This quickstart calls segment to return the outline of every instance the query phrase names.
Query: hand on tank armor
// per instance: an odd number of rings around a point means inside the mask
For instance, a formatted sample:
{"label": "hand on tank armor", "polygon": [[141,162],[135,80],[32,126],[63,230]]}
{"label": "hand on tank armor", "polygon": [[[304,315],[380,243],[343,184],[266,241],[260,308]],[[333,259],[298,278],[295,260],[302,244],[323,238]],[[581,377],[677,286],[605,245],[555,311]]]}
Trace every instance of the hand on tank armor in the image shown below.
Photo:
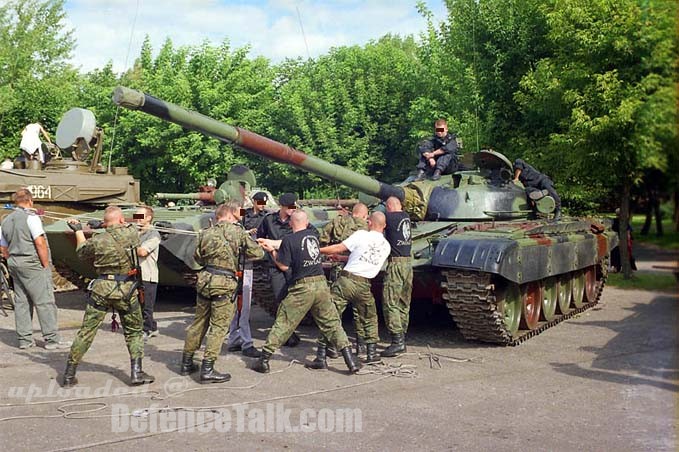
{"label": "hand on tank armor", "polygon": [[82,231],[82,225],[79,220],[68,220],[67,223],[68,227],[75,232],[80,231]]}

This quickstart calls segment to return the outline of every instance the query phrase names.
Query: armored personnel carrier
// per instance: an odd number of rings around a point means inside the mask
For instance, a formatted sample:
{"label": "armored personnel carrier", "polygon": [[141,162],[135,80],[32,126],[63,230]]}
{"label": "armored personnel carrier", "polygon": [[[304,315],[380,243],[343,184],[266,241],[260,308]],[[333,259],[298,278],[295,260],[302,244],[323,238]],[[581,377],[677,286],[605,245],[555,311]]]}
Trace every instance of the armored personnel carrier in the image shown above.
{"label": "armored personnel carrier", "polygon": [[241,128],[231,126],[143,93],[119,86],[114,92],[114,102],[124,107],[141,111],[233,144],[249,152],[279,162],[286,163],[382,200],[392,196],[399,197],[414,223],[412,230],[414,278],[413,299],[424,299],[445,304],[464,338],[502,344],[514,345],[595,304],[601,295],[606,280],[608,256],[617,243],[617,236],[605,221],[591,218],[551,221],[540,217],[527,198],[524,188],[511,182],[512,165],[502,154],[492,151],[480,151],[472,156],[474,168],[443,177],[439,180],[407,181],[399,185],[387,184],[325,161]]}

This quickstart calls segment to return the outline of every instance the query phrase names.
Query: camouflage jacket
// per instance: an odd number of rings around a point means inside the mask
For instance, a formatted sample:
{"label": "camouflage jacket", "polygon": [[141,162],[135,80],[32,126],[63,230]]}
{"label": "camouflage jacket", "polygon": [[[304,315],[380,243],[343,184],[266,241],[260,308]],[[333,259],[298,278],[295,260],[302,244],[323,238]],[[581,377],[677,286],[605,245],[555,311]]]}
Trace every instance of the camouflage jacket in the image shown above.
{"label": "camouflage jacket", "polygon": [[[264,251],[258,244],[243,228],[240,224],[236,223],[221,222],[199,233],[198,243],[194,256],[195,260],[202,266],[210,266],[235,273],[238,267],[238,260],[240,249],[244,252],[247,259],[260,259],[264,257]],[[214,274],[204,270],[199,273],[196,287],[199,294],[205,298],[209,298],[226,295],[236,287],[235,278],[224,275]]]}
{"label": "camouflage jacket", "polygon": [[[76,251],[79,258],[86,262],[92,262],[97,274],[127,275],[132,268],[130,249],[134,248],[134,253],[140,244],[139,233],[133,225],[114,225],[106,228],[104,232],[95,234],[88,240],[77,247]],[[125,298],[131,299],[134,295],[132,291],[133,281],[127,282],[121,282],[105,280],[95,280],[91,286],[92,294],[108,300],[117,300]]]}
{"label": "camouflage jacket", "polygon": [[358,230],[368,230],[367,220],[356,218],[350,215],[342,215],[334,218],[322,228],[319,237],[320,243],[324,245],[340,243]]}

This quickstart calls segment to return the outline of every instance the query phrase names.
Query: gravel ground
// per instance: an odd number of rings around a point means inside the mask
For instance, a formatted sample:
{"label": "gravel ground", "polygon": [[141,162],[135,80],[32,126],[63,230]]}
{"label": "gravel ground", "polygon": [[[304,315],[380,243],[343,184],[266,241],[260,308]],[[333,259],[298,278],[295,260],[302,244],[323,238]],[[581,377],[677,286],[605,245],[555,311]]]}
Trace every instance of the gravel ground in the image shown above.
{"label": "gravel ground", "polygon": [[[409,335],[409,353],[363,375],[347,376],[342,359],[331,360],[329,371],[311,371],[294,362],[313,358],[316,328],[301,327],[302,344],[294,349],[285,348],[272,359],[272,374],[265,377],[248,369],[254,360],[224,351],[216,367],[233,375],[231,382],[219,385],[199,385],[193,377],[180,377],[176,374],[186,327],[193,312],[191,293],[174,291],[160,294],[157,316],[161,335],[148,341],[144,368],[158,379],[154,385],[129,388],[129,362],[122,334],[110,332],[108,317],[78,371],[79,387],[66,391],[59,388],[55,379],[63,370],[68,351],[47,351],[39,346],[25,351],[17,349],[12,312],[0,319],[0,450],[55,450],[82,447],[88,450],[121,450],[122,446],[143,450],[301,449],[378,450],[590,450],[651,451],[677,450],[677,395],[679,388],[677,293],[626,291],[606,287],[600,305],[515,347],[499,347],[463,341],[444,310],[419,310]],[[72,339],[80,323],[85,300],[81,292],[58,293],[59,323],[65,339]],[[221,417],[215,422],[213,413],[173,411],[143,417],[115,416],[111,414],[153,407],[213,407]],[[256,346],[262,346],[272,319],[255,307],[252,322]],[[199,430],[159,433],[186,420],[190,426],[192,419],[206,421]],[[438,355],[440,367],[427,357],[430,352]],[[65,400],[104,395],[96,400]],[[653,262],[638,252],[640,262]],[[41,346],[39,331],[34,336]]]}

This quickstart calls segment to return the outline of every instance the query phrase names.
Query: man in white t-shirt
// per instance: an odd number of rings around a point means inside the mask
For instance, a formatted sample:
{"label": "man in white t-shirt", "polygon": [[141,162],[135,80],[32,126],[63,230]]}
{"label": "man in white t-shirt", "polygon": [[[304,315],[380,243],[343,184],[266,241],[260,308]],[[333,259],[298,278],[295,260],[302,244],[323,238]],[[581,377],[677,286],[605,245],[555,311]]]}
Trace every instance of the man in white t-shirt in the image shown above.
{"label": "man in white t-shirt", "polygon": [[47,142],[51,144],[51,139],[49,135],[40,123],[30,123],[21,131],[22,137],[20,144],[20,149],[26,153],[29,159],[37,158],[41,163],[45,163],[45,157],[41,147],[42,143],[40,139],[40,133],[44,136]]}
{"label": "man in white t-shirt", "polygon": [[[391,247],[383,234],[386,224],[385,214],[375,211],[368,219],[368,231],[362,230],[357,231],[341,243],[320,248],[321,253],[327,255],[335,255],[348,251],[350,252],[347,262],[331,289],[332,298],[340,317],[348,304],[352,303],[358,314],[358,320],[361,324],[365,337],[361,338],[366,342],[367,355],[366,363],[381,361],[376,352],[376,345],[379,338],[378,333],[378,320],[374,298],[371,292],[371,281],[380,271],[391,251]],[[315,360],[307,365],[309,369],[327,369],[326,357],[328,340],[321,336],[319,343]]]}

